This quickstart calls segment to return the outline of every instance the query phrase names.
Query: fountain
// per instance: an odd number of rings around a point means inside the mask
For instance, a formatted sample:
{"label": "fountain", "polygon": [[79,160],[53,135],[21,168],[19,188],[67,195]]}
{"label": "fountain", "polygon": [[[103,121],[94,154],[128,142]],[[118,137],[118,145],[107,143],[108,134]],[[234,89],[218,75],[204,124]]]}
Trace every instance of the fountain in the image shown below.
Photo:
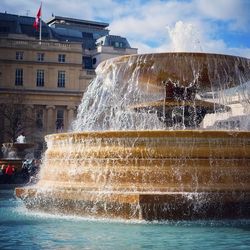
{"label": "fountain", "polygon": [[25,136],[21,135],[17,137],[16,142],[12,143],[12,142],[2,144],[2,148],[3,158],[0,159],[0,164],[1,166],[4,165],[7,167],[8,164],[10,164],[14,166],[16,171],[19,172],[20,172],[22,167],[22,163],[25,158],[25,156],[30,152],[28,152],[34,145],[31,143],[27,143],[26,140]]}
{"label": "fountain", "polygon": [[202,97],[207,93],[211,94],[223,93],[227,89],[247,83],[250,79],[250,60],[245,58],[215,54],[195,53],[162,53],[156,54],[125,56],[108,60],[98,66],[96,79],[92,83],[85,94],[79,107],[77,118],[73,125],[74,132],[50,135],[46,136],[47,146],[39,181],[36,185],[16,189],[16,195],[23,200],[28,208],[35,210],[42,210],[50,212],[99,217],[153,220],[176,219],[243,218],[250,216],[250,184],[249,180],[250,154],[250,132],[237,130],[205,130],[200,127],[205,116],[211,113],[230,112],[230,108],[223,99],[218,102],[208,101]]}

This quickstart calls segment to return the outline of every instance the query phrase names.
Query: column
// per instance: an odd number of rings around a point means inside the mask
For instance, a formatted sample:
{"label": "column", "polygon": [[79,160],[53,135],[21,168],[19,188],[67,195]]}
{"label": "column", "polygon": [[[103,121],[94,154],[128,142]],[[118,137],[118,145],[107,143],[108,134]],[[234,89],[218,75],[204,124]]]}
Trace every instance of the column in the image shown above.
{"label": "column", "polygon": [[55,131],[55,113],[54,115],[55,106],[51,105],[47,105],[49,106],[46,106],[47,112],[47,122],[46,127],[47,133],[54,133]]}
{"label": "column", "polygon": [[67,106],[67,120],[65,126],[66,124],[65,128],[67,131],[70,127],[71,129],[71,124],[74,119],[74,116],[75,106]]}
{"label": "column", "polygon": [[23,131],[25,136],[30,135],[28,136],[30,137],[25,139],[32,140],[33,140],[34,134],[34,132],[36,128],[36,117],[34,111],[34,105],[29,104],[27,107],[26,112],[24,118],[24,124],[22,124],[24,131]]}

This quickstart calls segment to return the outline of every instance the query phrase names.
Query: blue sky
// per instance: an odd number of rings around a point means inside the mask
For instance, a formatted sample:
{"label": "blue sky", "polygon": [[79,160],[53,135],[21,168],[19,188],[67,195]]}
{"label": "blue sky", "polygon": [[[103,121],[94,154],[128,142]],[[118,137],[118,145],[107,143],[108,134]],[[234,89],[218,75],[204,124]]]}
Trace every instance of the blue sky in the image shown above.
{"label": "blue sky", "polygon": [[[96,1],[84,0],[43,0],[43,20],[48,20],[52,14],[88,20],[108,22],[111,34],[123,36],[127,38],[131,46],[139,49],[138,53],[168,52],[171,51],[190,51],[231,54],[250,58],[250,0],[143,0],[100,0]],[[0,7],[1,12],[7,11],[9,13],[24,15],[35,16],[41,2],[36,0],[1,0]]]}

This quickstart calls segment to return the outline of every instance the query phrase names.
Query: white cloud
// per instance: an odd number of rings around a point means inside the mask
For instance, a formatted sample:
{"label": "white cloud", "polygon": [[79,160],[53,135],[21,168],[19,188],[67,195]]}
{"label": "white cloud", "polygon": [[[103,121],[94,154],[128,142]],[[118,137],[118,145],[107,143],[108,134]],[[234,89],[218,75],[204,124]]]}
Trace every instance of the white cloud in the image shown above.
{"label": "white cloud", "polygon": [[131,47],[136,48],[138,48],[138,53],[141,54],[149,53],[160,52],[156,50],[149,46],[145,43],[139,42],[141,41],[131,40],[130,43]]}
{"label": "white cloud", "polygon": [[230,28],[235,29],[239,29],[244,31],[248,29],[249,29],[249,23],[250,19],[249,15],[250,7],[250,1],[248,0],[195,0],[194,4],[195,3],[200,13],[208,18],[224,21],[230,22],[229,23]]}
{"label": "white cloud", "polygon": [[243,1],[233,0],[208,0],[210,1],[204,0],[196,0],[195,2],[198,8],[202,13],[205,16],[217,19],[225,20],[236,19],[238,15],[237,11],[238,13],[241,9],[240,3]]}
{"label": "white cloud", "polygon": [[[107,0],[92,1],[84,0],[64,0],[60,1],[48,0],[43,0],[43,16],[45,20],[51,17],[51,14],[89,20],[102,21],[110,23],[111,34],[120,35],[127,38],[132,47],[138,47],[139,53],[158,52],[180,50],[212,52],[249,56],[250,45],[245,45],[245,48],[240,44],[238,49],[235,45],[230,45],[230,41],[223,40],[223,35],[224,31],[230,32],[244,32],[248,35],[250,41],[250,14],[250,1],[246,0],[191,0],[187,1],[171,0],[167,1],[155,0],[141,1],[143,0],[127,0],[123,1]],[[40,0],[1,0],[1,11],[7,10],[10,13],[24,14],[30,9],[30,16],[35,16],[40,4]]]}

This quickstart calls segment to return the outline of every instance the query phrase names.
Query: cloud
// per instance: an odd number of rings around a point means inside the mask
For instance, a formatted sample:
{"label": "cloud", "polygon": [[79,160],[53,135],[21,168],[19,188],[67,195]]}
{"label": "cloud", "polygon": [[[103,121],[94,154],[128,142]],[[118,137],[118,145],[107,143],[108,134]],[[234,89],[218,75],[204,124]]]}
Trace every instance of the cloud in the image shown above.
{"label": "cloud", "polygon": [[119,33],[125,36],[139,36],[141,40],[154,39],[161,38],[164,32],[167,25],[172,24],[182,16],[186,16],[190,13],[191,7],[189,3],[185,3],[173,1],[167,1],[169,2],[161,1],[148,1],[144,4],[134,5],[131,11],[123,15],[121,18],[113,19],[110,24],[111,31],[115,33]]}
{"label": "cloud", "polygon": [[[63,0],[59,2],[52,0],[43,0],[43,14],[44,20],[48,20],[51,16],[51,14],[76,18],[110,23],[109,29],[111,34],[123,36],[127,38],[132,47],[137,47],[140,53],[171,51],[181,50],[211,52],[240,55],[249,57],[250,24],[250,1],[246,0],[170,0],[166,1],[160,0],[127,0],[123,1],[117,0],[104,0],[94,1],[72,0]],[[40,4],[40,0],[1,0],[1,10],[24,15],[30,9],[29,16],[35,16],[37,10]],[[232,34],[240,40],[232,43],[230,39]],[[241,34],[244,34],[245,39],[240,39]]]}
{"label": "cloud", "polygon": [[249,30],[249,25],[250,18],[249,14],[250,8],[250,1],[246,0],[208,0],[210,1],[204,0],[195,0],[196,5],[198,9],[204,17],[221,21],[228,22],[229,28],[233,30],[237,30],[239,29],[243,31]]}

